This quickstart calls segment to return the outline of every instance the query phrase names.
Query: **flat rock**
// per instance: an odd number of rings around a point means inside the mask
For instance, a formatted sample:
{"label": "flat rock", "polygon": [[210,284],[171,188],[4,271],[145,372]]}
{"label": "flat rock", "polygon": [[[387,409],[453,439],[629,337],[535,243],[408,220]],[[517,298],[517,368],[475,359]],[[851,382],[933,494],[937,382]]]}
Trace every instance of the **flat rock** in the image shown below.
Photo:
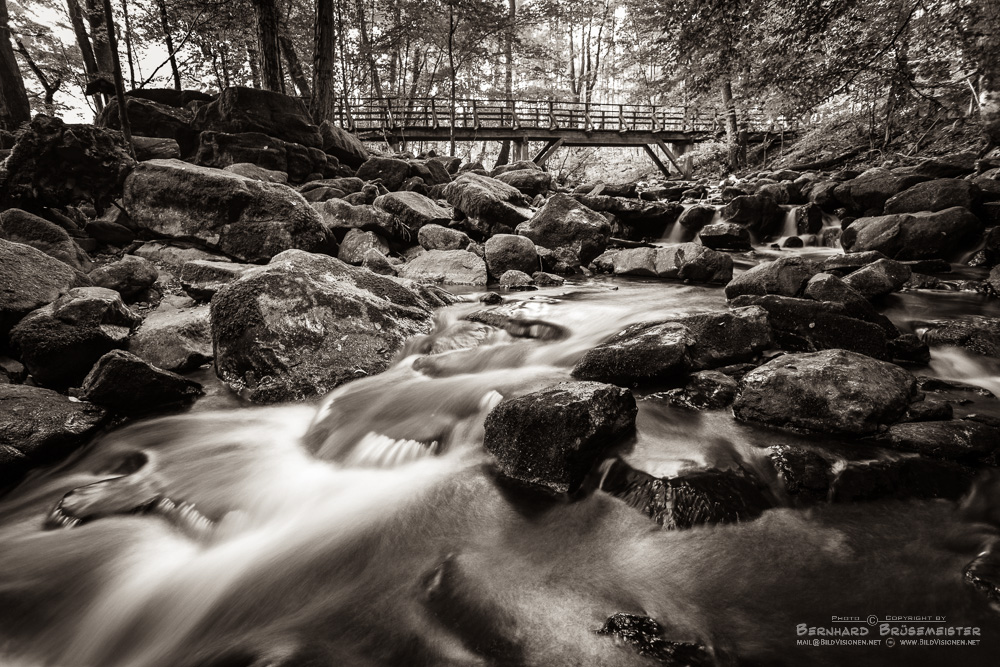
{"label": "flat rock", "polygon": [[166,309],[162,306],[148,315],[130,341],[129,351],[156,367],[175,372],[187,372],[213,359],[210,313],[208,305],[179,309]]}

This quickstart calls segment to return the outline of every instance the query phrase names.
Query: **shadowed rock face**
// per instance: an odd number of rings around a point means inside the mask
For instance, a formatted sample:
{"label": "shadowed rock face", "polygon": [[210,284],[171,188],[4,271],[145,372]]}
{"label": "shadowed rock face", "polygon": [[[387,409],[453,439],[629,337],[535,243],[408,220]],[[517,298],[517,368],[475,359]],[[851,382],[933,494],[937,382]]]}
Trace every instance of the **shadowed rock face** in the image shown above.
{"label": "shadowed rock face", "polygon": [[620,459],[614,459],[601,482],[601,489],[644,513],[665,529],[672,530],[688,529],[700,525],[737,522],[756,519],[772,505],[763,495],[759,481],[744,470],[725,470],[711,469],[686,472],[672,478],[658,478],[635,468]]}
{"label": "shadowed rock face", "polygon": [[78,386],[97,360],[111,350],[126,347],[130,333],[141,323],[141,318],[124,305],[118,292],[98,287],[74,288],[52,303],[33,312],[22,320],[11,332],[11,340],[20,352],[23,363],[38,383],[57,389]]}
{"label": "shadowed rock face", "polygon": [[227,171],[195,166],[175,160],[153,160],[141,164],[126,181],[124,202],[134,224],[152,234],[172,239],[192,241],[205,248],[220,251],[241,261],[262,263],[284,250],[328,251],[332,245],[319,215],[300,194],[281,184],[256,181]]}
{"label": "shadowed rock face", "polygon": [[12,242],[21,243],[31,246],[63,262],[76,270],[87,272],[91,269],[91,260],[64,229],[40,217],[18,209],[11,209],[0,213],[0,237]]}
{"label": "shadowed rock face", "polygon": [[631,392],[614,386],[593,382],[569,382],[501,402],[486,418],[484,447],[495,456],[502,475],[521,483],[559,493],[575,490],[598,458],[605,450],[634,429],[637,407]]}
{"label": "shadowed rock face", "polygon": [[104,422],[107,412],[102,408],[86,402],[74,401],[53,391],[41,388],[22,385],[0,385],[0,491],[15,481],[27,470],[38,465],[63,458],[88,440]]}
{"label": "shadowed rock face", "polygon": [[900,367],[859,354],[836,349],[806,354],[786,354],[750,372],[743,378],[739,395],[734,405],[734,413],[738,419],[783,427],[801,428],[831,433],[862,434],[874,433],[881,426],[896,422],[903,416],[908,405],[916,393],[916,380],[911,374]]}
{"label": "shadowed rock face", "polygon": [[255,402],[267,403],[305,399],[325,394],[348,380],[384,371],[408,337],[431,330],[430,306],[422,297],[391,279],[346,264],[331,257],[292,250],[276,256],[269,265],[251,270],[219,291],[211,302],[212,331],[217,373],[222,380]]}

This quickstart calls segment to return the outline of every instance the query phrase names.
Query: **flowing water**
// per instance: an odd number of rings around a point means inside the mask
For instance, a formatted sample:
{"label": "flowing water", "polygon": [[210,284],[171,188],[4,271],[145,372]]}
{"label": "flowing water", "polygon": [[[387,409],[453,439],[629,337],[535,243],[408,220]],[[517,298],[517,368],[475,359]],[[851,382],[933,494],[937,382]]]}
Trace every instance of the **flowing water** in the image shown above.
{"label": "flowing water", "polygon": [[[994,529],[960,520],[952,503],[943,501],[882,502],[770,510],[755,522],[666,532],[619,500],[589,488],[572,500],[528,498],[496,480],[481,444],[484,415],[502,398],[562,380],[586,350],[631,322],[726,307],[722,290],[653,281],[596,279],[514,296],[521,317],[559,325],[551,340],[516,338],[461,319],[480,306],[471,300],[439,311],[433,335],[412,342],[390,371],[343,386],[319,405],[203,411],[145,422],[112,432],[55,469],[39,472],[0,501],[0,664],[15,667],[232,667],[277,665],[653,665],[627,647],[595,632],[612,613],[628,612],[655,617],[673,640],[704,642],[722,664],[995,664],[1000,637],[1000,616],[962,583],[962,571]],[[650,393],[640,395],[637,435],[619,451],[633,466],[663,476],[688,467],[747,465],[769,479],[763,448],[781,442],[803,442],[848,451],[853,443],[818,440],[741,425],[727,412],[692,412],[668,406]],[[950,624],[982,627],[983,646],[924,648],[796,647],[796,625],[830,625],[830,616],[945,615]],[[975,383],[1000,394],[999,369],[956,351],[942,351],[924,372]],[[955,296],[898,295],[887,312],[903,327],[976,309],[964,302],[954,312],[937,306]],[[993,398],[974,393],[965,411],[996,411]],[[127,513],[151,495],[162,499],[143,514]]]}

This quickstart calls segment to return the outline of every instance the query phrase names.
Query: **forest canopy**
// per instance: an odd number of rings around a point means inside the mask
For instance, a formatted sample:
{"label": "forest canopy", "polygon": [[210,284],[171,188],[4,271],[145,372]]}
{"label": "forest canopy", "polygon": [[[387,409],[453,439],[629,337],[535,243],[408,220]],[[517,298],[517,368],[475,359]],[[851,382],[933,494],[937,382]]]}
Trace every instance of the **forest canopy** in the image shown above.
{"label": "forest canopy", "polygon": [[[272,89],[306,98],[316,119],[336,118],[365,99],[389,99],[402,107],[419,98],[544,99],[698,107],[731,120],[729,131],[735,134],[739,115],[753,107],[773,116],[818,117],[845,111],[863,120],[873,141],[889,139],[897,127],[918,120],[995,113],[1000,64],[1000,3],[973,0],[403,0],[110,0],[0,0],[0,63],[4,68],[4,126],[23,116],[12,79],[16,69],[32,111],[83,116],[98,112],[109,99],[108,86],[117,55],[126,88],[170,88],[215,91],[235,85]],[[110,10],[118,49],[111,49],[104,6]]]}

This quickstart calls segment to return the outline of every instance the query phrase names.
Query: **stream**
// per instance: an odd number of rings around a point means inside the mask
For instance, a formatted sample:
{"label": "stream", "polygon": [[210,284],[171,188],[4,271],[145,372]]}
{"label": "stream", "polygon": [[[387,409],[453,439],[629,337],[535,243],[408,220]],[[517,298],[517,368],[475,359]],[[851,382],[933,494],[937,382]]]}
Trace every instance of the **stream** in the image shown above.
{"label": "stream", "polygon": [[[1000,651],[1000,614],[962,582],[962,571],[996,529],[961,519],[951,501],[887,501],[774,508],[748,523],[667,532],[624,502],[591,487],[570,500],[524,497],[498,480],[482,447],[484,417],[501,399],[565,380],[584,352],[631,323],[727,307],[722,289],[651,280],[592,277],[557,287],[505,295],[521,317],[557,325],[567,335],[550,340],[517,338],[462,319],[482,306],[470,290],[466,301],[438,310],[433,334],[410,342],[396,364],[384,373],[347,384],[318,404],[233,408],[217,397],[197,404],[189,413],[137,423],[108,433],[55,468],[38,471],[0,501],[0,664],[9,667],[259,667],[267,665],[657,665],[597,630],[616,612],[655,617],[670,640],[703,642],[721,665],[995,665]],[[659,477],[692,468],[745,465],[773,483],[764,448],[787,441],[850,456],[854,443],[761,428],[736,422],[729,410],[700,412],[671,406],[651,387],[638,392],[637,434],[616,452],[631,465]],[[796,646],[798,625],[830,626],[832,617],[866,617],[945,616],[948,624],[982,629],[978,647]],[[958,350],[935,349],[931,363],[912,372],[969,383],[993,393],[956,393],[955,416],[976,412],[1000,416],[1000,365]],[[925,290],[890,295],[883,310],[902,331],[917,331],[929,321],[1000,312],[997,302],[975,293]],[[136,514],[132,510],[153,495],[170,501]],[[834,250],[805,247],[799,254],[819,257]]]}

